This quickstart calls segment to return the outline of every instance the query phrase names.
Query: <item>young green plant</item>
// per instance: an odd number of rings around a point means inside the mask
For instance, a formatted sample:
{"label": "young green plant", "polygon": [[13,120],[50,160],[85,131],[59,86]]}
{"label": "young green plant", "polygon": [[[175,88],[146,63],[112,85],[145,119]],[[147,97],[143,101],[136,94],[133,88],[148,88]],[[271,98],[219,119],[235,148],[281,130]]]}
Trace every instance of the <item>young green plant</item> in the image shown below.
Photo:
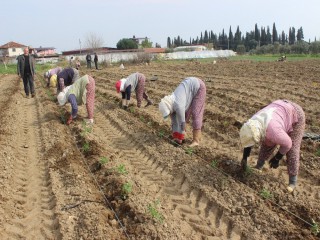
{"label": "young green plant", "polygon": [[106,157],[101,157],[100,160],[100,164],[103,165],[109,162],[109,159]]}
{"label": "young green plant", "polygon": [[86,143],[83,143],[82,149],[84,152],[88,152],[90,150],[90,146],[89,142],[84,142]]}
{"label": "young green plant", "polygon": [[127,199],[129,194],[131,193],[132,189],[132,184],[128,182],[127,182],[123,184],[122,187],[122,199]]}
{"label": "young green plant", "polygon": [[320,233],[319,224],[312,219],[311,218],[312,221],[311,232],[316,236]]}
{"label": "young green plant", "polygon": [[124,165],[125,164],[120,164],[116,169],[118,173],[123,174],[124,175],[128,173]]}
{"label": "young green plant", "polygon": [[163,222],[164,218],[162,214],[158,211],[158,206],[160,205],[160,201],[158,199],[153,203],[148,204],[148,210],[152,217],[157,221],[161,223]]}
{"label": "young green plant", "polygon": [[269,199],[273,198],[273,196],[269,190],[265,188],[264,187],[260,193],[261,196],[265,199]]}

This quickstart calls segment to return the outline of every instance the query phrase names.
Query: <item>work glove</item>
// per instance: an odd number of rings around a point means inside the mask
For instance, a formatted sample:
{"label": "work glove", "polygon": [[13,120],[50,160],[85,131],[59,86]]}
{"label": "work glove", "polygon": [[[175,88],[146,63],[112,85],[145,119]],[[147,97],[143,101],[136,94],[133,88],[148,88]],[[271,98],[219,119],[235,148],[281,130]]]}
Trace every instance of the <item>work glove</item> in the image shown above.
{"label": "work glove", "polygon": [[271,160],[270,158],[269,164],[270,168],[274,168],[275,169],[279,167],[279,162],[283,156],[279,151]]}
{"label": "work glove", "polygon": [[73,120],[73,119],[72,115],[70,115],[67,121],[67,125],[70,125]]}
{"label": "work glove", "polygon": [[180,145],[180,143],[181,145],[184,139],[184,136],[186,136],[182,133],[177,132],[173,132],[173,139],[176,143]]}

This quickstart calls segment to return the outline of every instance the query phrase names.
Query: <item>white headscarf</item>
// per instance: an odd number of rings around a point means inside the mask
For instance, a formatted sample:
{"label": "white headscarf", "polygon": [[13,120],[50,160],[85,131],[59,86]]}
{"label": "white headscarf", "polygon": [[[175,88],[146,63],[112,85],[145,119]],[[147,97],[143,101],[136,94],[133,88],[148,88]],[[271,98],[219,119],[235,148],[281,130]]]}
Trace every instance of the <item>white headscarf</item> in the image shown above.
{"label": "white headscarf", "polygon": [[254,116],[245,123],[243,125],[240,130],[240,139],[242,147],[246,148],[247,147],[251,147],[257,143],[259,143],[264,139],[266,134],[266,130],[270,121],[272,117],[272,114],[275,109],[274,108],[270,108],[264,111],[263,110],[254,115]]}
{"label": "white headscarf", "polygon": [[173,111],[173,104],[175,100],[174,94],[170,94],[172,95],[164,96],[166,97],[162,98],[159,104],[159,110],[164,118],[171,114]]}
{"label": "white headscarf", "polygon": [[63,91],[62,91],[58,94],[57,99],[59,103],[60,106],[62,106],[66,104],[68,96],[69,95],[68,92],[71,87],[72,86],[68,86],[64,88]]}
{"label": "white headscarf", "polygon": [[120,90],[120,92],[123,92],[124,91],[124,87],[125,83],[127,80],[126,78],[122,78],[121,80],[120,78],[121,83]]}

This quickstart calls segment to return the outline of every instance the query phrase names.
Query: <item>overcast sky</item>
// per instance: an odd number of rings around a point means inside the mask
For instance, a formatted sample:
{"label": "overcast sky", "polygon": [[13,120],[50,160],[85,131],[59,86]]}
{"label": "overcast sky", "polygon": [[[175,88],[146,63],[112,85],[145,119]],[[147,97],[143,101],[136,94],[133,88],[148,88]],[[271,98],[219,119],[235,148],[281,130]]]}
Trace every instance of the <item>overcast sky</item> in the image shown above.
{"label": "overcast sky", "polygon": [[123,38],[130,38],[134,35],[138,37],[148,37],[153,44],[159,43],[162,47],[166,47],[167,37],[174,38],[179,35],[182,39],[189,41],[190,37],[195,38],[205,31],[212,31],[218,35],[224,29],[227,34],[231,25],[233,35],[239,25],[242,35],[254,29],[255,24],[258,24],[258,28],[269,26],[271,31],[274,22],[279,35],[283,30],[288,35],[290,27],[303,28],[304,37],[306,41],[320,40],[320,0],[292,0],[288,1],[270,0],[266,1],[252,0],[233,1],[201,0],[77,0],[56,0],[52,1],[42,0],[11,0],[1,2],[1,12],[0,45],[13,41],[26,45],[31,45],[35,47],[55,47],[58,52],[80,48],[79,38],[83,47],[87,35],[92,33],[102,38],[106,47],[116,47],[117,42]]}

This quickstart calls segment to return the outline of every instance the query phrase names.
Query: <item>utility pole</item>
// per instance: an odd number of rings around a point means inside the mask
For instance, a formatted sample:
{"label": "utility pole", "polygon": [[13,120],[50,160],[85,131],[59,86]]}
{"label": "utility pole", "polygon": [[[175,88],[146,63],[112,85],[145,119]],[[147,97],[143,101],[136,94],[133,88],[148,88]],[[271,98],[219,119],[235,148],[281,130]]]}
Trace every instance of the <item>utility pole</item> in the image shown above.
{"label": "utility pole", "polygon": [[80,51],[80,55],[81,53],[81,40],[79,38]]}

